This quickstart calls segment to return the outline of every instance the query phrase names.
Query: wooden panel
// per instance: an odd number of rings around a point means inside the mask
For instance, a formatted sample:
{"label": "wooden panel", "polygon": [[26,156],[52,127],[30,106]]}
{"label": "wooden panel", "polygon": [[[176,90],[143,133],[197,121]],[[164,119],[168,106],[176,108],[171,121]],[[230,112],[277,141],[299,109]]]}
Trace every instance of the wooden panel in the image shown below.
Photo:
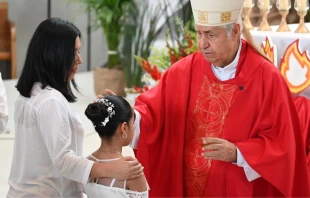
{"label": "wooden panel", "polygon": [[16,78],[16,29],[14,23],[11,22],[10,24],[11,36],[11,78]]}
{"label": "wooden panel", "polygon": [[16,29],[14,23],[11,23],[8,19],[8,3],[6,2],[0,2],[0,60],[7,60],[11,62],[11,69],[10,67],[11,73],[11,78],[16,78]]}
{"label": "wooden panel", "polygon": [[1,52],[0,50],[0,60],[10,60],[11,58],[11,53],[9,52]]}
{"label": "wooden panel", "polygon": [[10,40],[6,38],[4,41],[3,37],[1,40],[0,38],[0,51],[9,51],[10,50],[10,46],[11,44]]}
{"label": "wooden panel", "polygon": [[7,2],[0,2],[0,51],[10,51],[10,31],[8,21],[8,6]]}
{"label": "wooden panel", "polygon": [[8,10],[8,3],[6,2],[2,2],[4,1],[0,2],[0,9],[3,9]]}
{"label": "wooden panel", "polygon": [[10,34],[8,25],[8,3],[6,2],[0,2],[0,39],[7,38],[9,38]]}

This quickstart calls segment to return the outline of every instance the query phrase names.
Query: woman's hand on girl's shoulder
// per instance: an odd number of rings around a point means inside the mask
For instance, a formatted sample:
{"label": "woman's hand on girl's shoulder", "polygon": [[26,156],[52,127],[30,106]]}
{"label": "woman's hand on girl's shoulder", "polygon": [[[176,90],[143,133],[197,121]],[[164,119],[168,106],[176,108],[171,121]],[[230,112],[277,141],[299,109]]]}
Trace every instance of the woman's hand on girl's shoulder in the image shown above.
{"label": "woman's hand on girl's shoulder", "polygon": [[144,167],[134,158],[130,156],[129,156],[121,158],[121,159],[109,164],[113,165],[112,166],[110,169],[110,176],[111,178],[115,178],[119,180],[128,180],[138,178],[143,175],[144,175],[143,172]]}

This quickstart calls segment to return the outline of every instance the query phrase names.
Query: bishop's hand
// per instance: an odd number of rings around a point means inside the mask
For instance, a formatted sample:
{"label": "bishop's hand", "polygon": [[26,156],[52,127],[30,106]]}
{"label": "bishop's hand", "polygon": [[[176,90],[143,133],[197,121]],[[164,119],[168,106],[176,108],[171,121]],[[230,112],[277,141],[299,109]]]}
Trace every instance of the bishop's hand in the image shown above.
{"label": "bishop's hand", "polygon": [[105,94],[110,95],[116,95],[116,93],[115,93],[111,90],[109,89],[105,89]]}
{"label": "bishop's hand", "polygon": [[236,146],[232,143],[224,139],[218,138],[208,138],[202,140],[204,146],[202,148],[202,156],[206,157],[207,159],[218,160],[226,162],[237,162],[237,150]]}
{"label": "bishop's hand", "polygon": [[[114,92],[109,89],[105,89],[105,94],[110,95],[116,95]],[[96,100],[99,99],[103,98],[103,95],[97,95],[97,99],[95,100],[93,100],[93,102],[96,102]]]}

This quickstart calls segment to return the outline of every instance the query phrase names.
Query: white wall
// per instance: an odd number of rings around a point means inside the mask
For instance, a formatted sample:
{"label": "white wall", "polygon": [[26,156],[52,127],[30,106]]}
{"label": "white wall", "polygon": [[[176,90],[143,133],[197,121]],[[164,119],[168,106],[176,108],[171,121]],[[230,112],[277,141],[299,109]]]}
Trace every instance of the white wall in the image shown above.
{"label": "white wall", "polygon": [[[47,18],[47,0],[0,0],[1,1],[9,1],[9,18],[14,22],[16,26],[16,30],[17,66],[17,77],[19,77],[22,69],[27,48],[29,42],[31,37],[39,23]],[[87,16],[84,11],[84,8],[80,4],[69,2],[69,0],[51,0],[51,17],[60,17],[64,19],[72,22],[81,30],[83,37],[83,46],[81,53],[83,59],[83,63],[80,67],[78,72],[87,70]],[[93,31],[91,35],[92,39],[91,60],[91,67],[100,66],[106,61],[107,57],[105,43],[103,34],[101,29],[96,31]]]}
{"label": "white wall", "polygon": [[[27,48],[29,42],[31,37],[39,23],[47,18],[47,0],[0,0],[9,2],[9,17],[16,25],[16,30],[17,68],[17,77],[19,77],[22,69]],[[78,3],[74,3],[70,0],[51,0],[51,17],[59,17],[72,22],[81,30],[83,37],[83,46],[81,52],[83,63],[80,65],[79,72],[87,70],[87,15],[85,14],[83,5]],[[99,30],[93,30],[91,36],[92,41],[91,44],[91,68],[103,65],[107,59],[107,50],[102,30],[98,29]],[[179,0],[170,0],[175,7],[177,7]],[[150,0],[155,6],[158,2]],[[141,1],[143,0],[136,0]]]}

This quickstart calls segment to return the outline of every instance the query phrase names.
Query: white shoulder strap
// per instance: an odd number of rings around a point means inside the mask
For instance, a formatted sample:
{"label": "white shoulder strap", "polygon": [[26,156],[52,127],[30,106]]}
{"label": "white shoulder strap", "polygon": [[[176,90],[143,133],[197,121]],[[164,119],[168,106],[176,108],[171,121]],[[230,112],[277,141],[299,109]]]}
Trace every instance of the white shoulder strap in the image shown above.
{"label": "white shoulder strap", "polygon": [[114,187],[113,186],[116,180],[113,178],[111,183],[110,186],[110,187]]}
{"label": "white shoulder strap", "polygon": [[126,180],[124,180],[124,188],[126,191]]}
{"label": "white shoulder strap", "polygon": [[97,162],[101,161],[92,155],[89,155],[89,157],[93,159]]}

